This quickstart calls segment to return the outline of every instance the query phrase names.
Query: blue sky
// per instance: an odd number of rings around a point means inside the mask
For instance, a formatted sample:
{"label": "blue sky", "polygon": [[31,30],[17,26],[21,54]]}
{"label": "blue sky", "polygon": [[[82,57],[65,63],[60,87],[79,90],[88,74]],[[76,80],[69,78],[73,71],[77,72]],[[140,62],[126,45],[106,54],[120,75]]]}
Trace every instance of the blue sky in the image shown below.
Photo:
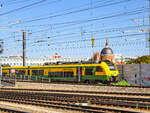
{"label": "blue sky", "polygon": [[[1,55],[7,56],[14,55],[22,55],[22,32],[9,32],[12,31],[19,31],[23,30],[27,32],[31,32],[33,34],[27,35],[26,46],[26,53],[27,57],[42,57],[50,55],[57,53],[65,57],[70,56],[74,58],[80,58],[91,57],[94,51],[100,52],[105,45],[106,37],[109,41],[109,45],[113,50],[115,54],[121,54],[125,56],[140,56],[149,54],[148,51],[148,42],[143,38],[148,38],[148,34],[145,32],[130,32],[133,31],[148,30],[148,0],[35,0],[1,0],[2,8],[0,8],[0,34],[1,34],[0,38],[4,43],[3,47],[4,51]],[[95,45],[93,49],[91,46],[91,39],[93,36],[95,39]],[[22,22],[8,27],[2,27],[14,23],[19,20]],[[126,40],[127,38],[132,39],[141,38],[141,40]],[[122,32],[125,31],[125,33]]]}

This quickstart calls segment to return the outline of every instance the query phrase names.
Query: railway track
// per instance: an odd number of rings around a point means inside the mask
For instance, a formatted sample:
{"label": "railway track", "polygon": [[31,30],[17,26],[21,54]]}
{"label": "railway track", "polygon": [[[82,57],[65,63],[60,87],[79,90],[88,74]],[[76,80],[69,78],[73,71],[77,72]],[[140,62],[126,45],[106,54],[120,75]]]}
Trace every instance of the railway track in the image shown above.
{"label": "railway track", "polygon": [[[34,92],[38,90],[33,90],[26,89],[22,90],[20,88],[17,92],[17,89],[12,89],[12,91],[9,87],[9,89],[5,88],[6,89],[1,88],[0,97],[0,101],[5,101],[19,103],[25,104],[42,105],[46,106],[47,105],[50,107],[56,107],[54,106],[60,107],[61,105],[63,109],[64,105],[67,110],[68,107],[73,110],[77,110],[81,111],[81,109],[85,110],[85,107],[79,104],[91,102],[90,103],[91,105],[100,106],[105,105],[109,106],[120,107],[125,108],[123,107],[130,108],[137,108],[148,110],[150,107],[150,99],[148,94],[141,97],[130,97],[131,95],[130,93],[129,96],[121,94],[123,95],[121,96],[115,95],[115,96],[111,94],[111,95],[108,96],[107,94],[103,95],[88,95],[89,92],[78,94],[74,93],[75,94],[66,92],[68,93],[66,95],[66,93],[61,91],[61,94],[60,92],[58,93],[50,91],[51,92],[47,93],[42,91]],[[106,112],[108,110],[104,110],[107,109],[110,111],[110,108],[107,108],[103,109],[102,111],[102,107],[86,106],[87,107],[89,107],[89,109],[90,110],[85,112],[93,112],[92,110],[96,111],[94,112],[99,112],[99,109],[102,113],[104,111]],[[111,111],[117,112],[118,109],[117,109],[112,110],[111,108]],[[127,110],[126,112],[122,111],[120,111],[121,113],[127,113]],[[132,95],[135,96],[135,93]],[[87,110],[88,110],[87,108],[86,109]],[[80,105],[77,105],[78,104]]]}
{"label": "railway track", "polygon": [[26,92],[24,91],[29,92],[29,91],[34,92],[51,92],[66,93],[72,93],[87,94],[103,94],[107,95],[105,94],[116,95],[121,95],[134,96],[138,96],[136,95],[141,96],[149,96],[150,98],[150,93],[135,93],[121,92],[108,92],[104,91],[106,92],[102,91],[84,91],[70,90],[56,90],[42,89],[28,89],[24,88],[26,89],[20,88],[22,89],[16,88],[0,88],[0,90],[5,91],[13,91]]}
{"label": "railway track", "polygon": [[137,112],[130,110],[126,110],[111,108],[107,107],[103,108],[105,107],[101,107],[87,106],[79,105],[64,103],[61,102],[61,103],[57,101],[58,102],[52,101],[51,102],[36,100],[21,100],[17,99],[19,100],[6,99],[2,99],[0,98],[1,101],[6,101],[16,103],[22,104],[26,104],[30,105],[28,104],[34,105],[46,107],[60,108],[63,109],[73,110],[85,112],[92,113],[103,113],[110,112],[125,113],[139,113],[141,112]]}
{"label": "railway track", "polygon": [[20,111],[11,109],[5,108],[1,108],[0,106],[0,112],[3,113],[27,113],[29,112]]}

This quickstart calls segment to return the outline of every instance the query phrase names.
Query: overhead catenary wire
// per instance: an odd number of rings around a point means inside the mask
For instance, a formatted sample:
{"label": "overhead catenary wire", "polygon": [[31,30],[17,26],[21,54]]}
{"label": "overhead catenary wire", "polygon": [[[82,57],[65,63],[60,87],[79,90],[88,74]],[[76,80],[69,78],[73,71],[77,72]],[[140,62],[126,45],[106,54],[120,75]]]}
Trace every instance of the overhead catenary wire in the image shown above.
{"label": "overhead catenary wire", "polygon": [[[72,26],[69,24],[75,25],[76,24],[80,24],[90,22],[101,20],[113,18],[121,16],[125,16],[139,14],[141,13],[148,12],[147,10],[149,9],[147,8],[140,8],[142,9],[138,9],[131,11],[127,11],[127,12],[115,14],[107,16],[99,17],[100,16],[96,17],[92,18],[93,19],[79,20],[66,22],[58,23],[48,24],[44,25],[46,24],[42,25],[35,25],[31,26],[33,25],[29,26],[24,26],[27,27],[33,27],[36,26],[34,27],[45,26],[59,26],[59,28],[61,27],[59,25],[63,25]],[[43,30],[38,30],[40,31],[36,31],[33,33],[43,31],[45,30]],[[61,26],[62,29],[63,26]],[[46,28],[45,31],[47,30]]]}
{"label": "overhead catenary wire", "polygon": [[0,16],[3,16],[8,14],[13,13],[20,10],[33,6],[44,2],[48,0],[40,0],[42,1],[35,2],[31,4],[18,8],[5,12],[0,14]]}
{"label": "overhead catenary wire", "polygon": [[63,16],[71,14],[80,13],[78,12],[88,11],[89,10],[98,8],[107,6],[114,5],[127,2],[132,1],[130,0],[121,0],[121,1],[107,4],[103,5],[95,6],[96,7],[91,7],[83,9],[79,9],[79,10],[72,11],[65,13],[54,15],[46,17],[39,18],[30,20],[27,20],[21,23],[27,23],[36,21],[43,20],[56,17]]}
{"label": "overhead catenary wire", "polygon": [[4,5],[11,5],[16,4],[14,5],[18,4],[28,2],[32,0],[11,0],[9,1],[5,1],[1,3]]}
{"label": "overhead catenary wire", "polygon": [[[87,42],[91,42],[91,38],[89,39],[83,39],[77,40],[65,41],[52,43],[49,44],[53,45],[66,44],[66,43],[70,44],[68,43],[74,43]],[[108,39],[113,39],[126,37],[131,36],[129,37],[134,36],[142,36],[147,34],[149,33],[137,33],[135,34],[131,34],[123,35],[109,36]],[[100,38],[96,38],[95,41],[100,40],[105,40],[106,38],[107,37],[102,37]]]}
{"label": "overhead catenary wire", "polygon": [[[116,32],[120,32],[120,33],[124,30],[133,29],[137,28],[140,26],[125,26],[125,27],[111,28],[107,29],[103,29],[93,30],[92,32],[96,34],[101,33],[107,33]],[[80,32],[70,32],[72,33],[68,33],[56,35],[48,36],[44,38],[40,36],[34,36],[35,35],[33,34],[32,38],[26,40],[34,40],[34,37],[35,37],[36,40],[43,40],[41,39],[45,40],[48,40],[50,37],[53,41],[54,40],[59,38],[59,39],[64,39],[65,38],[66,40],[66,37],[63,36],[68,36],[77,34],[80,35]],[[148,25],[142,25],[141,27],[148,27]],[[90,34],[88,33],[92,31],[86,31],[86,34]],[[21,35],[17,35],[14,37],[21,37]],[[5,37],[5,39],[7,38],[11,38],[9,37]],[[61,37],[65,37],[64,38],[60,38]],[[71,37],[70,37],[68,38],[73,38]],[[18,41],[17,39],[16,41]]]}
{"label": "overhead catenary wire", "polygon": [[[69,13],[66,19],[60,20],[67,15],[62,15],[61,18],[51,19],[47,20],[43,20],[39,22],[36,23],[38,24],[32,22],[28,24],[28,21],[27,23],[23,23],[19,25],[16,25],[10,29],[27,29],[33,32],[33,34],[27,39],[28,49],[32,50],[35,49],[39,49],[39,51],[44,52],[40,50],[42,50],[46,51],[47,50],[51,51],[51,48],[56,49],[57,53],[61,52],[61,47],[62,47],[64,51],[66,46],[66,49],[73,49],[75,50],[81,48],[86,49],[87,45],[88,45],[90,49],[90,45],[91,37],[89,36],[89,32],[93,32],[95,33],[94,37],[96,40],[97,38],[95,47],[102,47],[98,45],[97,46],[97,42],[101,40],[104,41],[106,37],[110,37],[109,39],[113,41],[113,40],[117,40],[112,36],[121,36],[116,39],[118,40],[122,39],[116,46],[124,47],[126,45],[120,45],[124,43],[123,37],[134,38],[137,36],[141,36],[143,39],[143,37],[148,34],[141,33],[137,35],[136,34],[132,35],[131,34],[131,33],[127,35],[121,33],[121,30],[132,29],[138,29],[138,27],[134,26],[130,26],[121,24],[121,22],[123,23],[127,23],[122,21],[125,19],[129,22],[130,20],[129,18],[140,17],[147,14],[149,8],[145,7],[133,9],[131,7],[130,10],[124,10],[124,12],[122,12],[123,7],[119,11],[117,10],[118,13],[112,11],[108,11],[107,13],[99,15],[95,13],[95,17],[91,18],[92,17],[87,17],[86,19],[82,18],[79,18],[69,19]],[[5,36],[7,41],[6,43],[10,44],[11,41],[14,46],[17,41],[20,45],[21,44],[21,40],[19,39],[22,37],[16,34],[12,37]],[[81,32],[80,28],[83,27],[83,32],[85,33],[84,35],[88,41],[84,40],[80,40],[81,38]],[[97,4],[94,6],[105,5],[110,3],[114,3],[114,1],[106,0],[111,2],[108,3],[104,2]],[[107,24],[111,24],[110,23],[114,24],[118,23],[118,28],[107,25]],[[90,23],[94,25],[94,29],[90,30],[89,27]],[[68,11],[66,9],[65,13],[70,12],[76,10],[72,10]],[[143,26],[144,29],[147,29],[147,25]],[[81,11],[83,14],[87,14],[87,12]],[[84,47],[82,43],[82,42],[86,42]],[[125,6],[125,4],[116,4],[119,5]],[[26,11],[31,10],[30,6]],[[86,9],[82,7],[81,7],[77,10],[82,9]],[[80,13],[73,13],[71,14],[76,14],[75,16]],[[53,16],[58,14],[58,13],[53,15],[49,15],[49,16]],[[32,43],[34,45],[33,48],[31,47]],[[115,48],[115,43],[114,45],[110,45]],[[59,14],[62,14],[61,9]],[[76,39],[72,39],[76,37],[78,38]],[[108,9],[106,8],[108,7],[104,8],[102,9]],[[136,42],[135,44],[131,43],[135,46]],[[99,28],[103,27],[104,29]],[[102,38],[103,39],[98,39],[98,38]],[[30,19],[31,17],[34,19],[31,15]],[[27,20],[31,20],[29,19],[27,18]],[[104,24],[104,28],[103,26],[103,22]],[[86,8],[89,7],[88,5]],[[96,11],[100,9],[95,10]],[[115,18],[118,17],[120,18]],[[121,18],[124,17],[126,18]],[[52,24],[47,24],[50,23]],[[75,42],[70,42],[73,41]],[[69,44],[68,46],[66,45]],[[75,51],[74,54],[76,53]]]}
{"label": "overhead catenary wire", "polygon": [[[82,49],[86,49],[86,48],[90,49],[91,48],[91,44],[82,45],[82,44],[74,46],[71,46],[67,44],[67,46],[60,46],[62,45],[58,46],[49,46],[49,50],[56,51],[54,52],[63,51],[70,50],[74,50],[74,52],[77,52],[79,49],[81,53],[80,56],[83,52]],[[134,42],[136,41],[131,41],[128,43],[121,43],[117,41],[116,43],[110,44],[109,43],[109,47],[113,48],[114,47],[120,47],[118,48],[123,47],[123,48],[127,46],[127,45],[131,48],[136,48],[134,47],[138,45],[138,47],[144,46],[143,45],[143,41],[141,42],[142,41],[136,42],[138,41]],[[44,46],[46,47],[46,45],[44,44],[45,45],[39,44],[41,45],[38,45],[40,48],[41,50],[42,48],[42,52],[46,51],[46,48],[44,48]],[[101,48],[102,49],[105,45],[105,43],[102,44],[104,45],[97,45],[97,44],[93,47],[99,49]],[[143,50],[138,53],[143,52],[145,53],[147,49],[145,48],[146,49],[140,48],[137,49],[139,50]],[[31,49],[31,50],[37,52],[35,51],[39,50],[39,48],[37,48],[37,45],[34,45],[32,46],[36,47],[35,50]],[[128,48],[128,52],[131,51],[133,52],[133,50]],[[116,49],[114,50],[116,54],[116,51],[120,51],[119,49]],[[88,51],[84,51],[87,57],[87,53],[86,52]],[[122,50],[121,51],[126,51],[126,49]]]}
{"label": "overhead catenary wire", "polygon": [[[101,20],[113,18],[121,16],[133,15],[145,12],[149,12],[147,10],[147,8],[143,8],[145,9],[140,9],[132,11],[121,13],[107,16],[96,18],[88,19],[84,20],[74,21],[63,23],[59,23],[51,24],[51,26],[55,25],[59,25],[63,24],[72,23],[79,24],[89,22]],[[37,33],[36,32],[38,33],[44,31],[46,31],[50,28],[48,28],[46,29],[44,30],[44,29],[36,31],[33,31],[33,33]]]}
{"label": "overhead catenary wire", "polygon": [[[69,11],[76,9],[82,8],[86,6],[86,7],[90,5],[91,4],[87,3],[82,5],[69,8],[60,10],[46,14],[46,15],[50,15],[59,13],[62,12],[60,13],[64,12]],[[104,1],[98,0],[100,1],[95,1],[94,4],[101,3],[107,3],[113,1],[111,0],[102,0]],[[41,17],[43,15],[38,16]],[[26,19],[25,18],[25,20],[26,20]]]}
{"label": "overhead catenary wire", "polygon": [[[86,34],[89,34],[91,32],[96,33],[94,34],[99,33],[104,33],[117,32],[122,32],[124,30],[138,28],[138,26],[124,26],[126,27],[113,28],[105,29],[101,29],[94,31],[95,30],[91,31],[86,31],[85,35]],[[61,34],[49,36],[50,37],[54,40],[59,38],[60,40],[61,38],[58,37],[73,35],[76,34],[80,34],[80,32],[73,32],[69,33]],[[34,36],[33,34],[33,37],[36,37],[36,39],[44,39],[42,38],[37,38],[39,36]],[[144,26],[140,26],[143,27],[148,27],[148,25],[142,25]],[[71,38],[71,37],[70,36],[70,38]],[[32,39],[33,39],[33,38],[32,37]]]}

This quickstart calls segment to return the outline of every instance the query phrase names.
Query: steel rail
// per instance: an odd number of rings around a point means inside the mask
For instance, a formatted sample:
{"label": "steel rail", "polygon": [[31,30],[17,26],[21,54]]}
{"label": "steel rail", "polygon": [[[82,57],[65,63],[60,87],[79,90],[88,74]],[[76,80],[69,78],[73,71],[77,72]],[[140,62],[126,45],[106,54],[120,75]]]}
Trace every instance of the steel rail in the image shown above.
{"label": "steel rail", "polygon": [[0,107],[0,111],[11,113],[28,113],[30,112],[19,111],[21,110],[16,110],[5,108]]}
{"label": "steel rail", "polygon": [[33,101],[29,100],[31,101],[25,100],[21,100],[17,99],[19,100],[7,99],[2,99],[0,98],[1,101],[6,101],[15,103],[24,104],[28,104],[40,106],[47,107],[59,108],[73,110],[86,112],[91,113],[95,112],[93,113],[106,113],[106,111],[109,112],[114,112],[129,113],[139,113],[141,112],[137,112],[129,110],[116,109],[105,107],[106,108],[100,107],[86,106],[80,105],[68,104],[64,103],[48,102],[44,102],[37,100],[31,100]]}
{"label": "steel rail", "polygon": [[150,93],[135,93],[121,92],[113,92],[99,91],[84,91],[70,90],[56,90],[42,89],[25,89],[11,88],[0,88],[1,91],[19,91],[19,92],[23,91],[21,92],[26,91],[34,91],[32,92],[37,91],[41,91],[42,93],[47,92],[54,92],[69,93],[79,93],[83,94],[81,93],[94,94],[106,94],[121,95],[130,95],[131,97],[131,95],[135,96],[139,95],[137,96],[150,96]]}
{"label": "steel rail", "polygon": [[15,99],[31,101],[33,100],[52,101],[68,102],[72,102],[77,103],[77,102],[82,103],[87,103],[89,101],[93,104],[101,105],[105,105],[122,106],[136,108],[137,104],[139,107],[139,108],[148,109],[146,108],[150,107],[150,103],[149,105],[150,99],[148,98],[139,98],[123,97],[104,96],[82,95],[66,94],[59,94],[53,93],[51,94],[47,93],[43,93],[21,92],[9,92],[5,91],[7,92],[0,92],[0,98],[11,99]]}

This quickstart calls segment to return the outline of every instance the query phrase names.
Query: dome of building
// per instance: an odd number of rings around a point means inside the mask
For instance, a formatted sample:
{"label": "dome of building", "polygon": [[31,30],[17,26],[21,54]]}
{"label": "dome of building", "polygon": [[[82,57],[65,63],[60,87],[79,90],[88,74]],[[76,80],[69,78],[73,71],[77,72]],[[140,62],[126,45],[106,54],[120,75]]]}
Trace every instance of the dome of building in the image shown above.
{"label": "dome of building", "polygon": [[108,60],[112,62],[114,62],[114,55],[112,50],[108,45],[108,40],[106,38],[106,45],[102,50],[100,54],[100,60]]}
{"label": "dome of building", "polygon": [[104,48],[103,48],[100,55],[102,56],[105,55],[113,55],[113,52],[111,48],[110,47],[106,47]]}

